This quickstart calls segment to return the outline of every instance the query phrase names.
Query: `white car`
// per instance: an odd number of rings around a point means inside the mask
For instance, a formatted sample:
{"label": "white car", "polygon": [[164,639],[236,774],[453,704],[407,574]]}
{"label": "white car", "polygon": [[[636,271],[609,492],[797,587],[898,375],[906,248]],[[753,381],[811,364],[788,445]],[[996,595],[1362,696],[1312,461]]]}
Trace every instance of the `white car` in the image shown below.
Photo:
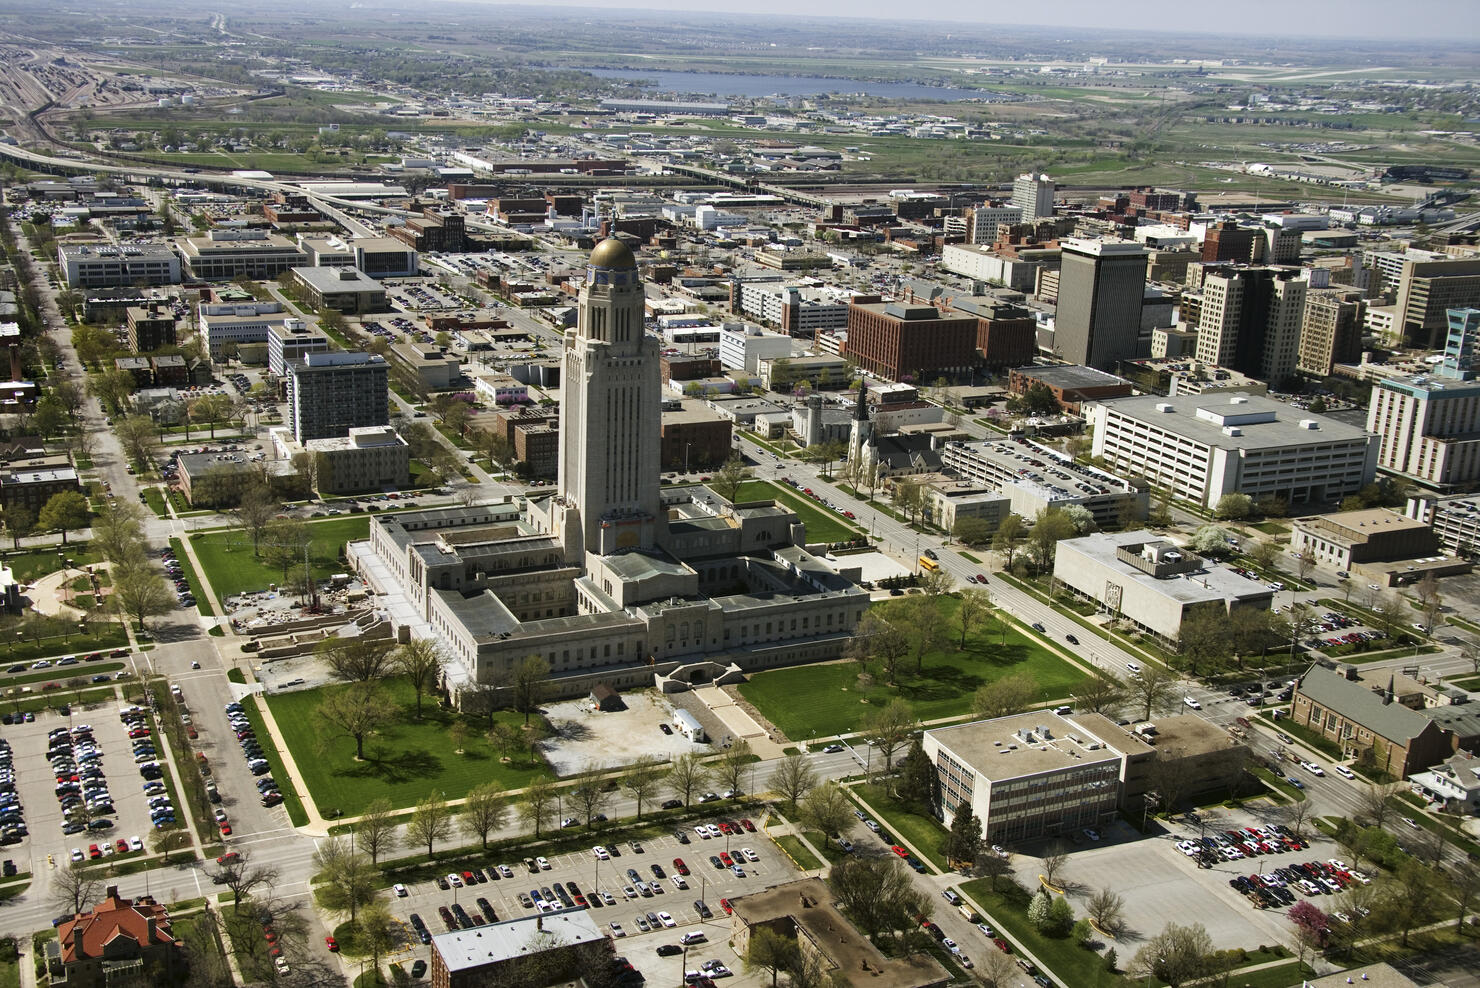
{"label": "white car", "polygon": [[1334,770],[1343,777],[1349,779],[1356,779],[1354,774],[1348,767],[1337,765],[1339,766],[1334,766]]}
{"label": "white car", "polygon": [[1188,696],[1184,698],[1184,704],[1188,707],[1194,710],[1201,710],[1201,705],[1195,698]]}
{"label": "white car", "polygon": [[551,865],[547,858],[543,856],[540,856],[535,859],[540,870],[551,870]]}
{"label": "white car", "polygon": [[1303,762],[1303,767],[1312,774],[1318,776],[1323,777],[1325,774],[1323,769],[1317,763],[1311,762]]}
{"label": "white car", "polygon": [[592,852],[596,859],[600,861],[606,861],[610,860],[610,855],[607,849],[604,846],[598,845],[592,848]]}
{"label": "white car", "polygon": [[453,873],[449,873],[446,877],[448,884],[452,887],[463,887],[463,881],[460,875]]}
{"label": "white car", "polygon": [[666,911],[659,911],[657,914],[660,921],[665,928],[672,928],[677,926],[676,922],[672,916]]}
{"label": "white car", "polygon": [[405,885],[397,882],[393,887],[394,894],[398,897],[407,897],[409,893]]}
{"label": "white car", "polygon": [[674,875],[670,877],[673,884],[678,890],[686,890],[690,887],[683,875]]}
{"label": "white car", "polygon": [[622,938],[627,935],[620,923],[614,921],[610,923],[610,927],[615,938]]}
{"label": "white car", "polygon": [[1132,661],[1126,661],[1126,667],[1128,671],[1132,676],[1139,675],[1141,668],[1138,664]]}
{"label": "white car", "polygon": [[748,862],[758,862],[759,858],[757,853],[749,847],[742,847],[740,852]]}

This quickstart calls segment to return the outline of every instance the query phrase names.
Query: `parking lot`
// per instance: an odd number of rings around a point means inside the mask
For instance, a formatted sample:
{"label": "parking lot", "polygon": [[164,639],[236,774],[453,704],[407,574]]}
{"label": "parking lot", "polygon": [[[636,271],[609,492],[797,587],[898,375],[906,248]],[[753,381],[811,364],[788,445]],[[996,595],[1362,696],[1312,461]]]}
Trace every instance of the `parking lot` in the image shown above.
{"label": "parking lot", "polygon": [[[689,946],[687,968],[696,971],[705,960],[719,960],[740,976],[743,965],[727,945],[730,923],[721,901],[794,880],[798,875],[785,855],[760,831],[701,838],[692,823],[681,829],[689,843],[681,843],[674,833],[639,842],[640,852],[626,841],[604,843],[610,858],[601,861],[592,850],[604,837],[593,833],[590,847],[549,857],[549,868],[532,873],[521,859],[512,857],[487,862],[483,872],[497,877],[442,889],[434,881],[406,885],[407,896],[392,899],[397,917],[407,922],[408,960],[429,957],[429,948],[420,944],[408,918],[415,912],[432,935],[448,931],[448,924],[439,911],[444,906],[456,921],[458,907],[474,922],[495,918],[499,921],[535,915],[538,909],[521,901],[521,895],[533,904],[535,894],[552,897],[556,908],[564,908],[554,889],[572,882],[590,904],[593,920],[614,939],[616,948],[654,984],[679,984],[684,960],[681,953],[660,957],[657,947],[678,944],[684,934],[704,933],[704,941]],[[710,859],[726,853],[741,866],[743,877],[730,868],[716,868]],[[643,896],[627,870],[633,869],[652,894]],[[698,915],[695,900],[702,900],[711,914],[707,919]],[[649,912],[659,917],[657,928],[644,931]],[[751,848],[758,861],[745,860],[741,848]],[[674,859],[680,859],[690,874],[680,875]],[[721,818],[700,821],[703,825],[719,827]],[[741,978],[730,984],[761,984]],[[663,925],[664,912],[671,918],[672,926]],[[503,864],[513,877],[498,873]],[[622,935],[617,937],[612,924],[621,926]],[[738,826],[740,818],[725,818]]]}
{"label": "parking lot", "polygon": [[[1244,893],[1231,887],[1229,881],[1243,876],[1269,874],[1296,864],[1338,858],[1341,852],[1327,839],[1311,839],[1307,848],[1246,856],[1200,869],[1196,861],[1178,848],[1178,843],[1237,829],[1274,825],[1277,815],[1270,810],[1204,810],[1200,824],[1180,821],[1158,838],[1144,838],[1123,822],[1106,829],[1100,842],[1075,845],[1065,871],[1069,898],[1079,914],[1085,912],[1088,896],[1105,887],[1125,897],[1125,921],[1131,938],[1142,939],[1159,933],[1171,916],[1181,923],[1201,922],[1219,948],[1281,942],[1288,934],[1287,903],[1259,910]],[[1037,886],[1038,860],[1030,857],[1021,863],[1018,878],[1027,887]],[[1329,911],[1335,907],[1329,892],[1323,891],[1314,897],[1318,906]],[[1308,896],[1294,887],[1294,902]],[[1313,831],[1306,837],[1319,838]]]}
{"label": "parking lot", "polygon": [[[29,842],[15,847],[8,856],[20,859],[29,853],[33,870],[45,865],[49,854],[59,866],[71,861],[74,849],[87,858],[91,844],[98,844],[100,856],[105,842],[117,853],[116,841],[139,837],[145,844],[154,829],[148,800],[158,797],[147,792],[132,750],[141,739],[129,739],[129,728],[119,718],[120,704],[112,702],[86,710],[74,708],[68,717],[49,710],[38,713],[34,721],[5,727],[5,736],[12,746],[16,789],[29,831]],[[100,783],[106,788],[106,801],[95,801],[92,816],[99,830],[63,833],[66,820],[58,791],[58,775],[48,754],[49,747],[59,757],[68,747],[60,733],[53,742],[47,735],[60,729],[70,743],[70,757],[78,770],[64,773],[77,776],[78,798],[84,800],[72,817],[82,821],[86,801],[103,793],[94,787]],[[94,745],[100,757],[84,757]],[[98,772],[83,771],[94,765]],[[102,828],[101,821],[112,824]]]}

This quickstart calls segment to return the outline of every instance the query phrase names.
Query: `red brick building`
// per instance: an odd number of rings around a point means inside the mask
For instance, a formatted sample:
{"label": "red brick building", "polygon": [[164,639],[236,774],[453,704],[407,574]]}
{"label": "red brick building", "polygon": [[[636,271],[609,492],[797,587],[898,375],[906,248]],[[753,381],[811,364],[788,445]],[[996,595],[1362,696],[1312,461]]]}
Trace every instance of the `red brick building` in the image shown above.
{"label": "red brick building", "polygon": [[1034,384],[1042,384],[1050,390],[1063,410],[1076,415],[1084,401],[1124,397],[1133,394],[1133,385],[1123,378],[1083,365],[1058,365],[1053,366],[1024,366],[1010,370],[1009,391],[1015,394],[1025,394]]}
{"label": "red brick building", "polygon": [[662,413],[660,457],[663,469],[713,470],[722,464],[732,453],[732,420],[706,409],[693,411],[685,410]]}
{"label": "red brick building", "polygon": [[932,305],[900,303],[854,303],[849,304],[847,354],[859,367],[893,380],[911,377],[917,380],[966,373],[977,364],[977,316],[969,314],[945,314]]}
{"label": "red brick building", "polygon": [[1221,226],[1208,230],[1203,244],[1201,258],[1203,262],[1222,262],[1227,261],[1248,263],[1252,262],[1255,240],[1262,238],[1258,230],[1237,227],[1232,221],[1225,221]]}
{"label": "red brick building", "polygon": [[53,984],[64,984],[71,988],[101,988],[108,984],[171,984],[183,971],[184,963],[178,941],[173,936],[167,909],[148,896],[133,900],[119,897],[116,887],[109,887],[103,902],[58,924],[56,940],[46,944],[47,964]]}

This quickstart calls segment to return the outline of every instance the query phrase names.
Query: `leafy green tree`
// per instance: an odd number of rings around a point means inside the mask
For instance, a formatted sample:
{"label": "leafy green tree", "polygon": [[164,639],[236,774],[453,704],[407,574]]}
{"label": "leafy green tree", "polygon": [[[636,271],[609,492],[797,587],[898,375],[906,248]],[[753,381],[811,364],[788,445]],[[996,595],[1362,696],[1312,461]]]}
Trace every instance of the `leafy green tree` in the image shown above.
{"label": "leafy green tree", "polygon": [[1040,510],[1027,537],[1027,555],[1039,573],[1051,571],[1055,557],[1057,542],[1077,534],[1073,519],[1062,510],[1055,508],[1045,508]]}
{"label": "leafy green tree", "polygon": [[1019,672],[1004,676],[979,688],[973,696],[972,709],[974,715],[983,719],[994,719],[1027,710],[1041,694],[1038,682],[1028,672]]}
{"label": "leafy green tree", "polygon": [[91,516],[85,495],[75,491],[63,491],[51,496],[42,507],[38,516],[38,524],[45,530],[62,532],[62,545],[66,545],[69,531],[86,527]]}
{"label": "leafy green tree", "polygon": [[1243,520],[1251,516],[1253,509],[1253,500],[1249,495],[1238,493],[1228,493],[1219,498],[1214,510],[1214,514],[1216,518],[1228,520]]}
{"label": "leafy green tree", "polygon": [[993,533],[990,522],[982,518],[965,517],[957,520],[951,530],[952,537],[962,544],[975,547],[986,544],[991,538]]}
{"label": "leafy green tree", "polygon": [[974,863],[981,852],[984,841],[981,824],[972,811],[970,804],[963,802],[957,809],[948,834],[945,849],[947,860],[953,862],[963,862],[969,866]]}

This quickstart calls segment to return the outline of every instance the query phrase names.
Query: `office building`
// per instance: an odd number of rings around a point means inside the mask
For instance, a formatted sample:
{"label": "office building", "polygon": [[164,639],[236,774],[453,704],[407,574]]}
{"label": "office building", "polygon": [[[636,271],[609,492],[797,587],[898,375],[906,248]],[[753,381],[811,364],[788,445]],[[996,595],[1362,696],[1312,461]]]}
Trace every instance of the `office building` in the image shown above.
{"label": "office building", "polygon": [[1361,291],[1353,289],[1321,289],[1308,291],[1300,336],[1297,370],[1301,373],[1321,378],[1331,375],[1335,364],[1360,362],[1362,334],[1366,316],[1366,305]]}
{"label": "office building", "polygon": [[980,363],[985,368],[996,371],[1009,367],[1023,366],[1032,362],[1038,351],[1036,333],[1037,323],[1031,311],[1020,304],[993,296],[951,297],[946,308],[954,312],[971,314],[977,317],[977,337],[976,346]]}
{"label": "office building", "polygon": [[1241,227],[1232,221],[1225,221],[1206,230],[1202,246],[1201,261],[1209,263],[1229,262],[1243,264],[1254,263],[1260,259],[1255,253],[1262,253],[1262,235],[1260,230],[1248,227]]}
{"label": "office building", "polygon": [[1014,182],[1011,205],[1019,209],[1022,221],[1030,221],[1054,216],[1054,182],[1048,175],[1036,173],[1027,173],[1019,176]]}
{"label": "office building", "polygon": [[1426,260],[1405,256],[1397,283],[1396,309],[1403,337],[1411,345],[1428,349],[1441,349],[1449,327],[1447,310],[1480,307],[1480,258]]}
{"label": "office building", "polygon": [[1064,454],[1024,438],[945,443],[940,450],[942,467],[968,482],[995,490],[1010,500],[1011,511],[1031,519],[1042,509],[1076,504],[1088,509],[1100,525],[1122,525],[1127,521],[1146,517],[1149,505],[1147,491],[1096,467],[1083,464]]}
{"label": "office building", "polygon": [[1294,519],[1290,543],[1291,554],[1305,554],[1319,565],[1340,571],[1349,571],[1353,579],[1369,585],[1390,586],[1415,583],[1429,573],[1437,577],[1469,572],[1472,565],[1466,560],[1443,555],[1439,536],[1425,519],[1377,507]]}
{"label": "office building", "polygon": [[1239,609],[1268,610],[1274,594],[1264,583],[1241,576],[1230,568],[1209,561],[1148,531],[1111,532],[1101,532],[1061,541],[1055,554],[1054,577],[1071,591],[1095,603],[1117,620],[1126,620],[1166,641],[1176,642],[1182,622],[1189,614],[1210,610],[1222,616]]}
{"label": "office building", "polygon": [[722,366],[726,369],[752,375],[758,374],[760,360],[789,357],[792,351],[792,336],[767,332],[759,327],[742,324],[726,323],[719,333],[719,356]]}
{"label": "office building", "polygon": [[403,380],[414,381],[417,392],[423,392],[449,389],[462,379],[463,361],[461,357],[433,343],[409,342],[394,344],[389,348],[388,355],[396,365],[399,373],[406,375]]}
{"label": "office building", "polygon": [[585,909],[569,907],[432,936],[429,978],[433,988],[486,988],[493,985],[519,985],[535,988],[578,981],[583,973],[609,970],[614,952],[613,942]]}
{"label": "office building", "polygon": [[383,358],[375,354],[357,353],[308,353],[300,360],[287,363],[287,394],[293,438],[301,443],[308,440],[345,436],[351,428],[386,425],[388,421],[388,366]]}
{"label": "office building", "polygon": [[892,380],[910,376],[917,380],[932,380],[968,373],[977,364],[976,341],[978,320],[974,314],[946,314],[932,305],[892,302],[888,303],[852,303],[849,308],[847,354],[859,367]]}
{"label": "office building", "polygon": [[451,701],[461,706],[472,683],[503,688],[515,663],[534,653],[549,661],[553,696],[587,696],[593,687],[684,689],[686,684],[719,680],[731,672],[838,658],[867,606],[868,594],[856,585],[856,569],[835,568],[805,550],[806,532],[795,512],[771,502],[732,504],[710,488],[662,489],[658,341],[643,332],[644,289],[630,248],[611,238],[592,251],[581,293],[577,326],[565,335],[557,484],[519,504],[436,509],[375,517],[368,540],[348,546],[351,564],[383,599],[397,634],[438,639],[446,651],[445,681]]}
{"label": "office building", "polygon": [[269,372],[280,378],[287,376],[290,362],[301,360],[311,353],[328,353],[331,347],[328,337],[317,330],[309,330],[301,320],[294,319],[267,325],[266,336]]}
{"label": "office building", "polygon": [[200,304],[198,314],[199,330],[206,342],[211,361],[220,362],[232,357],[246,359],[242,352],[249,347],[261,348],[262,354],[257,361],[265,360],[269,349],[269,335],[274,331],[293,333],[307,330],[304,322],[285,310],[280,302]]}
{"label": "office building", "polygon": [[1110,400],[1090,406],[1086,415],[1094,436],[1092,450],[1112,470],[1146,478],[1152,484],[1212,510],[1226,493],[1243,493],[1255,498],[1274,497],[1299,505],[1338,502],[1374,480],[1378,459],[1377,439],[1364,430],[1321,415],[1301,411],[1263,396],[1218,393],[1208,396],[1165,398],[1153,395]]}
{"label": "office building", "polygon": [[305,265],[308,257],[295,243],[282,236],[261,230],[239,229],[213,229],[206,236],[177,238],[176,245],[183,259],[188,274],[194,279],[206,281],[228,281],[241,276],[258,279],[274,278],[293,267]]}
{"label": "office building", "polygon": [[304,292],[310,307],[315,310],[332,309],[348,315],[360,315],[388,310],[386,289],[379,282],[353,267],[300,267],[291,267],[292,279]]}
{"label": "office building", "polygon": [[664,411],[661,415],[661,462],[663,470],[715,470],[733,454],[732,441],[733,428],[731,420],[697,403],[685,402],[686,407],[676,411]]}
{"label": "office building", "polygon": [[117,245],[103,244],[58,244],[58,264],[69,288],[82,289],[132,287],[140,284],[153,286],[179,283],[181,279],[181,258],[166,243]]}
{"label": "office building", "polygon": [[1058,246],[1027,247],[1012,249],[1001,249],[994,245],[948,244],[942,249],[940,267],[945,270],[979,282],[1001,285],[1016,291],[1031,293],[1035,291],[1040,272],[1058,265],[1061,252]]}
{"label": "office building", "polygon": [[1367,427],[1380,438],[1379,467],[1440,490],[1457,490],[1480,479],[1480,380],[1474,380],[1473,359],[1480,314],[1472,307],[1447,312],[1447,332],[1442,358],[1432,374],[1385,378],[1374,383]]}
{"label": "office building", "polygon": [[1134,390],[1130,381],[1115,375],[1080,365],[1047,365],[1043,366],[1025,366],[1013,368],[1009,374],[1008,390],[1015,395],[1023,395],[1035,386],[1045,387],[1051,392],[1062,410],[1071,414],[1078,414],[1083,402],[1130,396]]}
{"label": "office building", "polygon": [[[1000,225],[1009,225],[1022,222],[1024,217],[1023,209],[1018,205],[998,205],[985,204],[969,209],[967,217],[967,242],[976,245],[989,245],[996,242]],[[1050,186],[1048,208],[1048,215],[1052,215],[1052,189]]]}
{"label": "office building", "polygon": [[1300,270],[1262,267],[1210,266],[1204,268],[1198,324],[1198,360],[1203,363],[1228,368],[1276,385],[1295,373],[1305,309],[1307,284]]}
{"label": "office building", "polygon": [[731,286],[731,310],[773,327],[792,337],[811,338],[819,331],[843,329],[847,326],[850,293],[834,287],[805,286],[766,281],[737,281]]}
{"label": "office building", "polygon": [[307,452],[316,458],[313,470],[314,488],[320,496],[334,496],[352,493],[398,489],[409,486],[410,449],[407,443],[390,425],[350,428],[345,436],[312,440],[296,445],[286,439],[286,430],[279,429],[274,433],[286,458],[290,460],[297,451]]}
{"label": "office building", "polygon": [[407,277],[413,277],[419,272],[419,261],[417,252],[396,238],[390,237],[375,238],[358,238],[350,242],[353,255],[352,265],[369,277],[374,279]]}
{"label": "office building", "polygon": [[127,333],[130,347],[134,353],[152,352],[163,346],[173,346],[176,342],[176,319],[168,304],[155,302],[145,306],[129,306],[126,311]]}
{"label": "office building", "polygon": [[1134,242],[1067,238],[1061,241],[1062,253],[1054,337],[1055,351],[1063,361],[1108,370],[1121,360],[1138,357],[1141,313],[1146,283],[1146,250]]}

